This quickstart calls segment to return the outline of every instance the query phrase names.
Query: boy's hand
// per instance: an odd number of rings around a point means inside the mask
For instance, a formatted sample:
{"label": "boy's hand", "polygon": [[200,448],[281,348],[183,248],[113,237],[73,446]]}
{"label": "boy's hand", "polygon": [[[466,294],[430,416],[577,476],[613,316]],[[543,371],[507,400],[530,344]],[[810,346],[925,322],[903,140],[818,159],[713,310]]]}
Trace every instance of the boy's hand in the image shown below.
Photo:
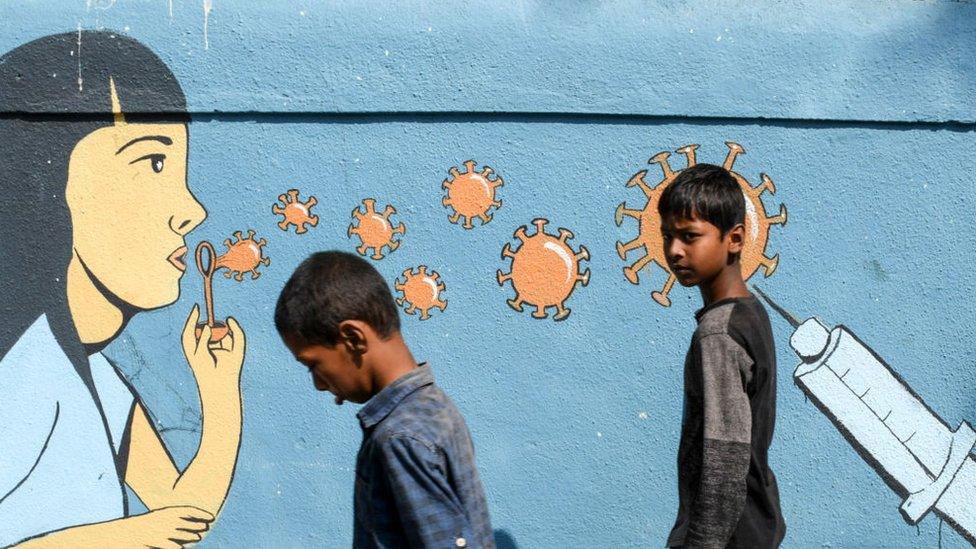
{"label": "boy's hand", "polygon": [[227,320],[229,333],[211,348],[210,338],[212,330],[210,326],[204,326],[198,338],[195,333],[196,326],[200,316],[199,307],[195,305],[188,316],[182,335],[182,345],[184,354],[199,384],[206,385],[210,382],[238,382],[245,357],[246,339],[244,332],[237,321],[230,316]]}

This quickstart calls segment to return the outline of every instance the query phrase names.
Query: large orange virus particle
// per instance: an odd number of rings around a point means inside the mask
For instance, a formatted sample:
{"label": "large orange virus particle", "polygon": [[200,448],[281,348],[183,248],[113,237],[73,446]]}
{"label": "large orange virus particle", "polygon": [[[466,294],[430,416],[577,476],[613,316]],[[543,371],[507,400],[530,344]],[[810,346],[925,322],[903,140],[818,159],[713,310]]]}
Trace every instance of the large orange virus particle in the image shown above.
{"label": "large orange virus particle", "polygon": [[362,212],[358,205],[352,212],[352,218],[358,221],[358,225],[350,224],[347,233],[350,238],[355,234],[359,237],[361,244],[357,249],[359,254],[365,256],[368,249],[373,248],[372,259],[378,260],[383,258],[382,247],[388,247],[390,252],[395,251],[400,245],[400,241],[392,239],[395,234],[405,235],[406,226],[401,221],[396,227],[391,223],[390,217],[397,212],[392,205],[388,205],[382,214],[375,210],[375,199],[367,198],[361,202],[366,212]]}
{"label": "large orange virus particle", "polygon": [[445,311],[447,304],[446,300],[442,299],[441,295],[446,289],[445,283],[441,282],[439,274],[435,271],[427,272],[427,266],[421,264],[415,273],[409,268],[403,271],[403,282],[398,278],[395,282],[395,289],[403,294],[395,300],[400,306],[405,308],[407,314],[413,315],[420,310],[420,320],[430,319],[430,311],[435,308]]}
{"label": "large orange virus particle", "polygon": [[[659,164],[663,171],[663,178],[653,189],[644,181],[648,170],[641,170],[628,180],[626,187],[639,187],[648,199],[641,210],[628,209],[623,202],[615,210],[615,222],[620,227],[625,216],[638,220],[638,236],[627,243],[617,242],[616,246],[619,257],[625,261],[629,252],[643,247],[645,253],[634,263],[623,268],[624,276],[633,284],[639,284],[638,272],[649,264],[654,263],[667,272],[668,277],[661,290],[652,292],[653,299],[666,308],[672,304],[668,295],[677,279],[667,266],[660,227],[660,217],[657,210],[659,200],[663,191],[682,170],[673,171],[668,161],[671,152],[663,151],[649,159],[648,164]],[[743,279],[748,280],[762,265],[765,277],[771,276],[777,268],[779,256],[769,257],[765,255],[770,227],[777,224],[785,225],[787,218],[786,206],[781,204],[779,215],[768,217],[760,195],[766,191],[775,195],[775,184],[765,173],[760,174],[761,183],[753,188],[746,179],[732,170],[736,157],[746,151],[738,143],[726,142],[729,151],[723,165],[725,169],[729,170],[741,188],[745,199],[745,241],[741,259]],[[690,144],[676,150],[687,157],[687,167],[695,166],[697,144]]]}
{"label": "large orange virus particle", "polygon": [[252,279],[256,279],[261,275],[257,270],[259,265],[269,266],[271,258],[263,256],[263,248],[267,243],[264,237],[257,241],[253,238],[255,234],[255,230],[248,230],[247,237],[244,237],[241,231],[236,231],[233,236],[238,240],[234,243],[228,238],[223,241],[228,250],[217,258],[215,270],[226,269],[224,273],[225,278],[233,277],[238,281],[242,281],[244,273],[250,273]]}
{"label": "large orange virus particle", "polygon": [[467,229],[473,229],[473,218],[478,217],[484,225],[492,219],[492,214],[488,212],[492,208],[501,208],[502,200],[495,198],[496,189],[504,184],[502,176],[496,176],[492,180],[493,168],[486,166],[479,172],[475,169],[476,161],[468,160],[463,163],[466,171],[461,173],[456,166],[449,169],[450,178],[444,180],[441,187],[447,190],[447,195],[443,198],[442,203],[445,207],[453,208],[454,212],[449,216],[449,220],[456,225],[463,216],[464,220],[463,227]]}
{"label": "large orange virus particle", "polygon": [[507,299],[508,306],[521,313],[524,302],[537,308],[531,315],[537,319],[547,318],[546,307],[555,307],[557,311],[553,318],[557,321],[567,318],[572,311],[564,305],[579,281],[585,287],[590,277],[589,269],[581,272],[579,262],[590,258],[588,251],[582,244],[578,253],[566,242],[575,235],[566,228],[558,228],[558,236],[548,235],[544,229],[549,220],[538,218],[532,221],[537,231],[529,237],[526,232],[527,227],[523,225],[514,232],[514,237],[521,241],[519,248],[513,252],[509,243],[504,244],[501,254],[502,259],[512,258],[511,273],[497,272],[497,281],[501,287],[505,281],[511,281],[516,293],[515,299]]}
{"label": "large orange virus particle", "polygon": [[318,202],[314,196],[310,196],[308,200],[304,202],[298,201],[299,190],[295,189],[291,189],[285,194],[279,195],[278,199],[280,205],[277,203],[272,206],[272,212],[277,215],[282,215],[283,219],[277,225],[284,231],[288,231],[289,226],[295,226],[295,234],[302,234],[308,231],[306,225],[316,226],[318,222],[318,216],[312,215],[311,208]]}

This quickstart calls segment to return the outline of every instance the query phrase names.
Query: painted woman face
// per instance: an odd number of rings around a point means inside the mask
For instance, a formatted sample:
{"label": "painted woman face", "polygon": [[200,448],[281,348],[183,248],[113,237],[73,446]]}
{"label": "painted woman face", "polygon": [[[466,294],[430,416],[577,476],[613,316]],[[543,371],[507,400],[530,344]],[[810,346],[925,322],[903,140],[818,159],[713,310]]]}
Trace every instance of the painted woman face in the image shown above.
{"label": "painted woman face", "polygon": [[206,218],[206,211],[189,191],[186,179],[188,138],[186,125],[178,123],[144,124],[123,122],[96,130],[79,141],[70,156],[66,197],[72,220],[74,252],[91,277],[106,290],[126,303],[141,309],[157,308],[174,302],[179,296],[179,282],[186,268],[186,235]]}

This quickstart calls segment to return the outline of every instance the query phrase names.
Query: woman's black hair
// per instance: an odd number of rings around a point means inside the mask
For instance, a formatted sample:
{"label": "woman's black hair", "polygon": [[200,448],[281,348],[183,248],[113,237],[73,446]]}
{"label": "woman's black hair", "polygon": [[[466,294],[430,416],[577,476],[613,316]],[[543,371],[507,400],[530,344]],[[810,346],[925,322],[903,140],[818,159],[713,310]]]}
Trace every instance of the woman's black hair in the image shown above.
{"label": "woman's black hair", "polygon": [[717,227],[723,236],[736,225],[744,223],[745,217],[745,199],[741,188],[731,173],[723,167],[705,163],[700,163],[681,171],[662,193],[658,203],[658,214],[663,217],[671,215],[689,219],[693,216],[708,222]]}
{"label": "woman's black hair", "polygon": [[84,136],[114,123],[110,85],[113,80],[126,122],[162,121],[188,123],[185,95],[172,72],[158,56],[134,39],[109,31],[80,31],[42,37],[10,51],[0,57],[0,234],[3,238],[0,253],[0,361],[31,324],[45,314],[53,333],[98,403],[86,358],[91,350],[82,347],[69,312],[66,293],[66,270],[72,255],[72,221],[65,198],[70,154]]}
{"label": "woman's black hair", "polygon": [[349,253],[337,251],[326,251],[313,254],[301,263],[284,286],[277,301],[274,318],[277,330],[282,337],[295,337],[304,345],[313,344],[335,346],[339,341],[339,323],[345,320],[359,320],[367,323],[384,339],[400,329],[398,311],[388,285],[378,271],[364,259]]}

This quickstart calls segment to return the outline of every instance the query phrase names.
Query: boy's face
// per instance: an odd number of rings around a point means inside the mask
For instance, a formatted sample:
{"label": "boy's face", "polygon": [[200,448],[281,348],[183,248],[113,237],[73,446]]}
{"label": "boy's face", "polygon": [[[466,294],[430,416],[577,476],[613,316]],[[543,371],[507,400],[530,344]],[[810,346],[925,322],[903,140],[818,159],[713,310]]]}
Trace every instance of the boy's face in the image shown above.
{"label": "boy's face", "polygon": [[340,405],[345,401],[363,403],[369,400],[368,378],[362,365],[343,343],[332,346],[317,344],[304,344],[293,337],[285,336],[284,342],[298,361],[307,367],[317,390],[331,392],[335,397],[335,404]]}
{"label": "boy's face", "polygon": [[669,267],[676,277],[677,281],[684,286],[694,286],[714,279],[726,266],[731,264],[730,258],[742,251],[742,224],[731,229],[723,236],[718,227],[693,215],[690,219],[668,214],[662,218],[661,227],[665,256]]}

